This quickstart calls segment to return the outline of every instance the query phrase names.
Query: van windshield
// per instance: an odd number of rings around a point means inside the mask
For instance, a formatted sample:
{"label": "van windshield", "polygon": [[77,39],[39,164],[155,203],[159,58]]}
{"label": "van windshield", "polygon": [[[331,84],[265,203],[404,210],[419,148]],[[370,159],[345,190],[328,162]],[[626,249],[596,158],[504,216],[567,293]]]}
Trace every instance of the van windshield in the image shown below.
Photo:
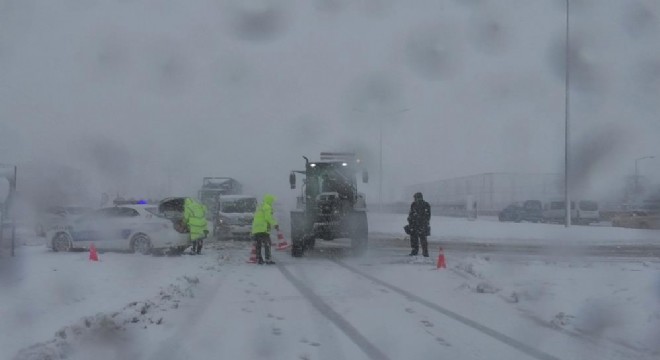
{"label": "van windshield", "polygon": [[243,199],[238,199],[227,201],[221,201],[221,211],[225,213],[253,213],[256,209],[257,204],[257,200],[253,198],[247,198]]}

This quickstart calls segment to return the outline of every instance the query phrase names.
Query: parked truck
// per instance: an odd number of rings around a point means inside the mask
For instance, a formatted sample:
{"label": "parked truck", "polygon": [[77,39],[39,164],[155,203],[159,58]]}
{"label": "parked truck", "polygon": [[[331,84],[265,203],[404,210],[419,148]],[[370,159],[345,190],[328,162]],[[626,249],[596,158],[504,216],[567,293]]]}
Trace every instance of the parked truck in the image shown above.
{"label": "parked truck", "polygon": [[301,194],[298,198],[296,210],[291,211],[291,226],[292,256],[297,257],[302,256],[305,250],[313,248],[317,238],[325,240],[333,240],[339,238],[351,238],[351,248],[359,254],[366,250],[368,229],[366,203],[364,194],[358,192],[356,176],[361,172],[363,183],[368,182],[368,174],[362,167],[359,159],[352,153],[321,153],[321,160],[312,162],[305,156],[305,170],[290,172],[290,189],[296,189],[296,174],[301,174],[305,177],[302,182]]}

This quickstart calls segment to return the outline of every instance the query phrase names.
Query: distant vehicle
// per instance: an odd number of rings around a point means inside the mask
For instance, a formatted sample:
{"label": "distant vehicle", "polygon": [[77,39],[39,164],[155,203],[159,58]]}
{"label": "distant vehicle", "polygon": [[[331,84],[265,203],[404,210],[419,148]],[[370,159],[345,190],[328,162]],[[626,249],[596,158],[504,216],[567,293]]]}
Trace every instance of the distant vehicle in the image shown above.
{"label": "distant vehicle", "polygon": [[93,243],[97,249],[131,251],[146,254],[168,250],[172,252],[183,252],[189,244],[189,237],[186,229],[179,226],[172,220],[165,217],[156,205],[125,205],[102,208],[86,214],[67,225],[58,226],[47,232],[48,245],[55,251],[69,251],[76,248],[88,248]]}
{"label": "distant vehicle", "polygon": [[233,178],[225,177],[204,177],[202,186],[198,193],[198,198],[200,202],[206,206],[209,211],[207,213],[207,218],[212,219],[217,209],[217,202],[222,195],[238,195],[242,194],[242,184]]}
{"label": "distant vehicle", "polygon": [[579,200],[575,219],[575,223],[578,224],[588,225],[592,223],[596,223],[600,221],[600,216],[599,205],[596,201],[584,200]]}
{"label": "distant vehicle", "polygon": [[543,211],[542,202],[538,200],[528,200],[523,203],[514,203],[508,206],[498,214],[499,221],[503,222],[508,221],[519,222],[524,221],[535,222],[539,222],[543,220]]}
{"label": "distant vehicle", "polygon": [[[576,202],[571,200],[571,223],[587,225],[600,221],[600,214],[598,202],[587,200],[577,200],[578,205],[576,209]],[[544,204],[543,211],[543,219],[545,222],[558,223],[564,223],[566,215],[565,205],[565,201],[561,200],[555,200]]]}
{"label": "distant vehicle", "polygon": [[258,201],[256,197],[243,195],[222,195],[219,199],[214,220],[213,235],[218,239],[250,239],[252,221],[256,210]]}
{"label": "distant vehicle", "polygon": [[[543,207],[543,221],[549,223],[564,223],[566,214],[565,207],[565,201],[561,200],[554,200],[545,203]],[[571,202],[571,218],[574,218],[575,204],[574,202]]]}
{"label": "distant vehicle", "polygon": [[612,219],[612,225],[615,227],[631,228],[644,229],[660,229],[660,213],[655,213],[644,211],[632,211],[617,215]]}
{"label": "distant vehicle", "polygon": [[51,230],[54,227],[60,225],[65,225],[70,223],[93,210],[91,207],[77,206],[53,206],[39,214],[37,222],[35,226],[35,230],[38,236],[45,236],[47,231]]}

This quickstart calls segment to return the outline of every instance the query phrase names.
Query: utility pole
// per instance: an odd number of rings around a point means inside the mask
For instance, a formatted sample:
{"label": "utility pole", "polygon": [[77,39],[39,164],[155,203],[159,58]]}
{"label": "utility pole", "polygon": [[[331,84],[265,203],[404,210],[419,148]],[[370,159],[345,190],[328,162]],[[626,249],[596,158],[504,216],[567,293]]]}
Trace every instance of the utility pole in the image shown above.
{"label": "utility pole", "polygon": [[570,227],[571,223],[571,207],[569,191],[569,142],[570,138],[569,133],[569,104],[570,95],[569,97],[570,87],[570,53],[569,30],[570,0],[566,0],[566,9],[565,52],[565,160],[564,184],[565,195],[564,193],[566,210],[565,223],[565,227]]}
{"label": "utility pole", "polygon": [[[383,211],[383,198],[382,194],[383,182],[383,121],[382,116],[391,116],[405,112],[409,111],[411,109],[406,108],[395,111],[381,114],[381,118],[378,119],[379,125],[379,192],[379,211]],[[368,113],[370,112],[359,109],[353,109],[353,111],[364,113]]]}

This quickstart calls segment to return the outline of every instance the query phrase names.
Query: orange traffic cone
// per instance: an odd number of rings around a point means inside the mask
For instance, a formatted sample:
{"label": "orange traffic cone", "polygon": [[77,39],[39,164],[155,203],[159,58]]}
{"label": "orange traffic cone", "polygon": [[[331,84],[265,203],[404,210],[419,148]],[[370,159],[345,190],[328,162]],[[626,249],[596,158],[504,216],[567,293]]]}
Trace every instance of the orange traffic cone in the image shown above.
{"label": "orange traffic cone", "polygon": [[289,248],[290,245],[289,244],[284,237],[285,236],[281,233],[283,232],[278,232],[277,236],[278,238],[278,243],[276,247],[276,250],[284,250],[288,248]]}
{"label": "orange traffic cone", "polygon": [[89,260],[92,261],[99,261],[97,251],[93,243],[92,243],[89,250]]}
{"label": "orange traffic cone", "polygon": [[444,268],[446,268],[446,262],[444,252],[442,248],[443,247],[440,247],[439,252],[437,263],[437,269]]}
{"label": "orange traffic cone", "polygon": [[249,260],[245,261],[248,263],[257,263],[256,249],[256,245],[253,244],[250,257]]}

